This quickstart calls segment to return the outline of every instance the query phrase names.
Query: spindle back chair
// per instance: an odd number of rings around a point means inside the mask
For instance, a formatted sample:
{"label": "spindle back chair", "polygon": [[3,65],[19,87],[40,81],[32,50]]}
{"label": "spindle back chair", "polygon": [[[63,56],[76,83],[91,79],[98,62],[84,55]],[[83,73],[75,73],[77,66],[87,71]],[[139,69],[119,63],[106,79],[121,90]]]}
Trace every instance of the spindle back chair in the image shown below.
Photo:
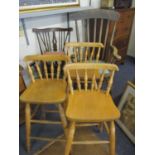
{"label": "spindle back chair", "polygon": [[65,51],[67,55],[71,58],[73,62],[98,62],[99,60],[100,55],[101,51],[104,47],[102,43],[98,43],[94,42],[93,43],[89,42],[70,42],[65,44]]}
{"label": "spindle back chair", "polygon": [[[62,74],[63,70],[63,65],[67,63],[69,60],[68,56],[64,55],[56,54],[52,55],[30,55],[25,57],[24,59],[27,64],[28,70],[29,73],[31,78],[31,82],[30,84],[20,97],[21,101],[26,104],[25,108],[26,126],[26,140],[27,150],[29,153],[30,149],[30,140],[32,139],[36,140],[51,141],[51,138],[43,137],[35,137],[31,136],[31,123],[48,124],[62,124],[65,134],[66,132],[67,122],[65,117],[64,108],[63,104],[64,105],[66,98],[66,93],[67,85],[64,76],[64,74]],[[52,121],[46,120],[46,117],[39,119],[34,119],[31,115],[31,104],[40,105],[38,106],[42,108],[42,112],[44,112],[44,116],[47,113],[51,113],[56,112],[60,114],[61,122],[59,121]],[[57,108],[57,110],[53,110],[45,109],[44,106],[48,104],[54,104]],[[33,66],[30,66],[31,62],[35,62]],[[46,66],[49,65],[50,67]]]}
{"label": "spindle back chair", "polygon": [[64,51],[64,47],[65,43],[70,41],[70,34],[73,29],[71,28],[42,28],[44,29],[33,28],[33,30],[32,31],[36,33],[37,38],[41,54],[44,54],[46,52],[53,52],[55,51],[62,52]]}
{"label": "spindle back chair", "polygon": [[[110,147],[109,151],[110,155],[115,155],[115,129],[114,120],[118,119],[120,117],[120,113],[115,105],[109,92],[110,92],[112,85],[115,72],[115,71],[119,71],[117,66],[113,64],[93,63],[74,63],[72,64],[67,64],[64,69],[68,80],[69,93],[68,98],[68,104],[66,112],[66,115],[69,121],[70,125],[68,130],[67,141],[65,151],[65,155],[69,155],[71,148],[72,144],[108,144],[111,146]],[[99,123],[103,123],[101,122],[105,122],[105,127],[109,136],[109,140],[91,141],[73,141],[76,128],[76,127],[81,126],[95,126]],[[107,69],[110,73],[109,79],[108,81],[107,86],[104,91],[102,87],[102,86],[105,81],[105,73]],[[73,86],[73,82],[74,78],[71,73],[73,70],[76,74],[77,89]],[[85,73],[83,76],[84,81],[84,85],[82,87],[82,82],[79,75],[79,71],[81,71],[82,69]],[[93,71],[92,78],[88,82],[88,74],[89,70]],[[97,83],[96,76],[97,72],[100,72],[100,77]],[[81,123],[83,124],[78,124]]]}
{"label": "spindle back chair", "polygon": [[[75,72],[76,76],[76,80],[77,86],[78,86],[76,90],[78,91],[82,91],[81,82],[83,83],[83,79],[82,82],[80,79],[79,72],[83,71],[84,73],[83,77],[80,78],[84,79],[84,85],[83,89],[86,91],[103,91],[102,86],[104,82],[108,82],[107,85],[107,86],[105,89],[106,94],[109,94],[110,91],[113,83],[114,74],[118,69],[118,67],[116,65],[112,64],[92,63],[78,63],[74,64],[69,64],[66,66],[65,67],[65,71],[67,75],[68,79],[69,89],[71,94],[74,94],[73,80],[74,78],[70,72]],[[109,75],[108,81],[104,79],[106,75],[107,71],[108,70],[110,74]],[[91,70],[91,76],[92,78],[88,80],[88,73],[90,73],[89,70]],[[95,78],[99,75],[96,73],[100,73],[100,75],[99,79],[97,79]],[[91,84],[90,88],[89,86],[88,88],[88,84]],[[89,75],[90,77],[90,74]]]}
{"label": "spindle back chair", "polygon": [[121,58],[118,54],[117,49],[113,44],[113,39],[114,37],[116,24],[119,19],[119,15],[120,16],[118,12],[114,10],[97,9],[93,9],[93,10],[82,11],[73,13],[70,13],[69,17],[71,21],[74,21],[75,25],[76,34],[77,42],[98,42],[103,43],[104,47],[101,51],[101,54],[100,59],[101,59],[109,63],[113,63],[117,60],[120,60]]}

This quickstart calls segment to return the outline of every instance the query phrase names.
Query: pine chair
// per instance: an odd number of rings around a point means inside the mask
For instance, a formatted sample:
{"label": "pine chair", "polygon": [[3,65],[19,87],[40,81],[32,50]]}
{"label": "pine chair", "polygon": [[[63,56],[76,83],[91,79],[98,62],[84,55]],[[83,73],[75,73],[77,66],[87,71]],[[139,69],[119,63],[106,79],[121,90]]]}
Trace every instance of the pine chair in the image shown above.
{"label": "pine chair", "polygon": [[113,45],[113,40],[115,33],[115,28],[120,15],[119,14],[117,11],[113,10],[97,9],[92,9],[94,10],[89,10],[71,13],[69,15],[70,21],[73,21],[74,24],[71,26],[74,27],[76,32],[76,36],[77,42],[99,42],[103,44],[104,46],[100,53],[99,59],[106,62],[110,63],[114,63],[121,59],[121,57],[118,53],[118,52],[117,48]]}
{"label": "pine chair", "polygon": [[[31,137],[31,123],[48,124],[62,124],[63,128],[66,134],[66,129],[67,123],[64,112],[64,110],[63,106],[66,99],[66,83],[63,72],[63,67],[64,63],[66,64],[69,60],[67,56],[63,55],[29,55],[31,56],[27,56],[23,59],[26,61],[28,69],[29,74],[32,82],[20,97],[20,99],[26,106],[25,110],[26,130],[26,140],[27,150],[29,153],[30,149],[30,139],[41,140],[50,140],[50,138],[40,137]],[[59,110],[55,111],[50,110],[47,112],[57,112],[60,114],[61,122],[57,121],[51,121],[43,119],[41,120],[37,120],[32,118],[31,115],[31,106],[32,104],[43,105],[55,104]],[[37,70],[37,75],[34,70],[30,65],[32,61],[34,62],[36,70]],[[50,71],[47,66],[47,65],[50,65]],[[42,67],[43,64],[43,69]]]}
{"label": "pine chair", "polygon": [[65,53],[71,58],[72,62],[99,62],[99,58],[100,58],[101,51],[104,47],[105,46],[101,43],[93,42],[70,42],[65,44]]}
{"label": "pine chair", "polygon": [[[101,51],[104,47],[105,46],[101,43],[91,42],[93,43],[89,42],[70,42],[65,44],[65,50],[66,56],[67,54],[70,58],[71,63],[75,63],[80,62],[80,63],[85,62],[93,62],[97,63],[98,62],[102,62],[102,63],[104,62],[99,60],[99,59]],[[79,73],[79,75],[81,78],[84,77],[84,72],[82,69]],[[93,71],[89,70],[88,77],[92,77],[92,72]],[[73,73],[76,73],[71,71],[72,76],[73,76],[73,74],[76,79],[76,74]],[[100,73],[98,73],[97,76],[98,78],[100,75]]]}
{"label": "pine chair", "polygon": [[[120,113],[114,103],[110,94],[109,93],[112,86],[115,71],[118,71],[118,67],[116,65],[112,64],[90,63],[75,63],[73,64],[67,64],[64,69],[66,75],[68,80],[69,92],[67,101],[67,105],[66,116],[70,123],[70,125],[68,131],[66,146],[65,151],[65,155],[69,155],[70,153],[72,144],[107,144],[107,142],[110,146],[110,155],[115,155],[115,126],[114,121],[120,117]],[[76,127],[79,126],[89,126],[96,125],[102,122],[108,122],[106,125],[106,129],[109,135],[109,141],[106,140],[102,141],[73,141],[74,136]],[[103,83],[106,82],[104,76],[105,78],[105,74],[106,70],[109,70],[110,74],[109,80],[107,82],[107,86],[105,90],[102,89]],[[74,88],[73,83],[71,71],[76,73],[77,78],[77,88]],[[83,78],[84,80],[84,85],[81,81],[81,77],[80,79],[79,72],[80,70],[84,70],[85,74]],[[91,79],[92,79],[90,84],[90,80],[88,84],[88,74],[89,70],[93,70],[94,72]],[[96,73],[98,72],[102,73],[100,78],[98,82],[96,79]],[[83,124],[78,124],[81,123]]]}
{"label": "pine chair", "polygon": [[60,28],[56,27],[58,28],[42,28],[44,29],[33,28],[32,32],[33,31],[36,34],[40,50],[41,54],[53,52],[64,52],[64,47],[65,43],[70,41],[70,34],[73,29],[71,28]]}

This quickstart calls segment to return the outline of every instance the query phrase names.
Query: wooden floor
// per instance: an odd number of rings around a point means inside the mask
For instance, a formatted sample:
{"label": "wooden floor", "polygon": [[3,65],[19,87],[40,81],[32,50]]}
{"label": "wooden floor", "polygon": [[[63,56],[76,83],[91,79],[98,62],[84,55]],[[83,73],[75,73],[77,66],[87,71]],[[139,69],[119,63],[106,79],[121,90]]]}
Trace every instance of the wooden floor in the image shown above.
{"label": "wooden floor", "polygon": [[[73,146],[72,155],[109,155],[108,152],[108,144],[100,144],[98,145],[75,145]],[[64,142],[56,142],[56,143],[52,145],[44,151],[43,151],[38,155],[62,155],[64,154],[65,144]],[[75,140],[97,140],[98,138],[94,133],[93,131],[88,128],[81,128],[76,131]],[[35,153],[38,154],[37,152]]]}

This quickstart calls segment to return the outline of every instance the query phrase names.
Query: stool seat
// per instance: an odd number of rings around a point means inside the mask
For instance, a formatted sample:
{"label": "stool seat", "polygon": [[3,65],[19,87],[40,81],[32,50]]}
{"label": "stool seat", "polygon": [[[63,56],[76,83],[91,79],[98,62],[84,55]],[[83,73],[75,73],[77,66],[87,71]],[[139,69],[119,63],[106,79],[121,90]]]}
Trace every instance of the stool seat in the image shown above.
{"label": "stool seat", "polygon": [[37,79],[33,84],[32,82],[20,97],[20,99],[22,102],[26,102],[35,104],[49,104],[54,103],[54,104],[63,102],[66,98],[66,81],[62,79],[41,79]]}
{"label": "stool seat", "polygon": [[68,98],[68,105],[66,114],[67,118],[73,121],[88,122],[97,122],[114,120],[119,118],[120,117],[120,113],[116,106],[115,105],[110,94],[105,95],[107,94],[104,92],[100,91],[93,92],[95,91],[86,91],[83,90],[79,91],[74,91],[74,95],[70,94]]}

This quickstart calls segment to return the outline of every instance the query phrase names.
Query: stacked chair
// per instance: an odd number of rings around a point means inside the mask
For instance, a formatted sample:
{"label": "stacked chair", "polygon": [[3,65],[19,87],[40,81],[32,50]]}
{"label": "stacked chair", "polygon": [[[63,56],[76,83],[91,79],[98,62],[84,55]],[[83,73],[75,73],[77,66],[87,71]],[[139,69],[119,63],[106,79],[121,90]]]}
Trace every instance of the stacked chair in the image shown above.
{"label": "stacked chair", "polygon": [[[75,20],[75,25],[77,37],[77,42],[67,42],[59,43],[60,47],[59,49],[54,43],[52,47],[50,44],[50,39],[44,36],[41,40],[44,42],[39,45],[41,50],[41,55],[26,56],[24,59],[26,61],[29,73],[32,81],[24,93],[20,96],[20,100],[26,104],[25,112],[26,116],[26,138],[27,150],[30,151],[30,143],[31,139],[37,139],[44,140],[48,138],[36,137],[31,137],[31,123],[48,124],[62,124],[64,131],[65,139],[65,151],[61,153],[65,155],[75,154],[72,150],[72,145],[77,144],[109,144],[109,155],[115,155],[115,125],[114,121],[120,117],[120,113],[114,103],[110,93],[112,86],[115,72],[118,71],[118,67],[114,63],[121,58],[117,52],[117,48],[112,44],[116,22],[119,17],[118,13],[112,10],[92,10],[90,11],[85,11],[78,13],[72,13],[70,16],[70,20]],[[97,126],[95,125],[102,127],[104,125],[109,136],[109,140],[89,141],[74,141],[74,137],[77,126],[83,127],[88,126]],[[55,104],[58,109],[58,113],[60,114],[61,122],[47,121],[45,116],[43,120],[36,120],[31,117],[31,104],[43,105],[48,104]],[[54,51],[55,50],[64,52],[64,54],[43,54],[47,52]],[[78,25],[80,19],[82,19],[82,35],[80,35]],[[38,35],[39,31],[38,29],[32,29]],[[45,46],[43,51],[41,48],[41,44]],[[92,24],[94,32],[90,31]],[[44,32],[51,30],[52,29],[45,29]],[[53,32],[53,42],[55,41]],[[30,65],[33,61],[33,67]],[[58,141],[59,137],[54,141]],[[73,29],[69,29],[70,32]],[[80,36],[83,38],[80,40]],[[61,39],[62,34],[60,36]]]}

